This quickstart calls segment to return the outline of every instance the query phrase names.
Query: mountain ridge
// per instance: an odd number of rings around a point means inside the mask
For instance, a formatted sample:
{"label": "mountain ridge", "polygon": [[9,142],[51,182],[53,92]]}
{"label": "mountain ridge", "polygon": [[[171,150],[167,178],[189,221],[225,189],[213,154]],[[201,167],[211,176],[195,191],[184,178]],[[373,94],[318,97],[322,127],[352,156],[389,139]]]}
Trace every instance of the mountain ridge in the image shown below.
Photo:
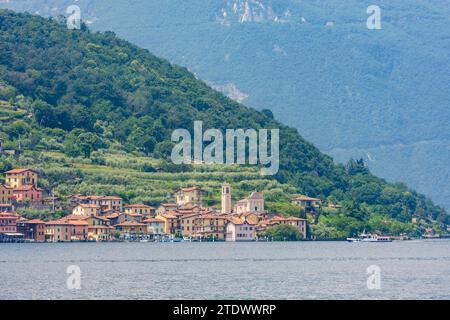
{"label": "mountain ridge", "polygon": [[[448,214],[423,196],[401,184],[390,184],[372,175],[362,161],[350,161],[346,166],[334,164],[331,157],[323,154],[310,143],[301,137],[296,129],[290,128],[274,120],[270,112],[260,112],[240,104],[213,90],[182,67],[173,65],[128,42],[118,38],[112,32],[92,33],[84,24],[82,30],[67,30],[64,23],[28,14],[21,14],[0,10],[0,49],[4,54],[0,61],[0,100],[9,101],[12,106],[5,109],[27,110],[31,116],[18,119],[13,113],[5,111],[6,116],[0,129],[0,137],[8,148],[63,153],[70,159],[80,157],[96,163],[104,161],[93,156],[102,150],[117,150],[168,159],[172,145],[170,135],[173,129],[182,128],[192,129],[193,120],[202,120],[209,128],[280,128],[280,172],[275,178],[282,184],[288,183],[302,193],[345,204],[344,214],[331,218],[363,222],[373,216],[382,215],[405,222],[409,222],[414,214],[428,221],[448,222]],[[54,174],[53,183],[66,184]],[[180,169],[191,170],[188,166]]]}

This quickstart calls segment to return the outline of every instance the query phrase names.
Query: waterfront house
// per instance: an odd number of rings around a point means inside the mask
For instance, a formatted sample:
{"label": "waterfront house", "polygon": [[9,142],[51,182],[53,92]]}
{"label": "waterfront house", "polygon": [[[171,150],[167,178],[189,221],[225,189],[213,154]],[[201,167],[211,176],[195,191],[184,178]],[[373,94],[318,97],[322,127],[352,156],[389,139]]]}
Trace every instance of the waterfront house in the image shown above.
{"label": "waterfront house", "polygon": [[25,185],[32,185],[36,187],[37,187],[38,183],[38,173],[36,170],[30,169],[14,169],[9,171],[5,172],[5,177],[6,185],[10,187],[15,188],[21,187]]}
{"label": "waterfront house", "polygon": [[0,213],[0,233],[17,233],[17,226],[16,224],[19,217],[18,215],[11,213]]}
{"label": "waterfront house", "polygon": [[141,222],[147,225],[147,233],[153,238],[159,238],[165,235],[165,221],[155,218],[149,218]]}
{"label": "waterfront house", "polygon": [[147,225],[143,223],[139,223],[132,221],[125,221],[125,222],[118,224],[114,226],[115,229],[120,232],[120,234],[121,238],[128,239],[137,239],[143,236],[147,235]]}
{"label": "waterfront house", "polygon": [[0,213],[0,242],[19,242],[23,240],[23,234],[17,232],[17,221],[19,220],[19,216],[13,213]]}
{"label": "waterfront house", "polygon": [[202,215],[199,213],[191,213],[189,214],[184,214],[180,216],[181,230],[183,236],[191,236],[195,234],[196,218]]}
{"label": "waterfront house", "polygon": [[176,212],[169,212],[165,213],[159,214],[155,218],[164,221],[164,233],[169,235],[172,234],[172,235],[178,232],[181,232],[181,222],[179,218],[179,215],[176,214]]}
{"label": "waterfront house", "polygon": [[73,220],[61,219],[47,222],[45,226],[45,238],[47,242],[61,242],[80,241],[84,241],[88,240],[88,229],[89,225],[86,221],[80,220]]}
{"label": "waterfront house", "polygon": [[70,215],[63,218],[63,220],[74,221],[84,221],[88,223],[88,240],[103,241],[109,241],[111,238],[111,230],[114,230],[111,226],[111,221],[105,217],[92,215],[91,216],[77,215]]}
{"label": "waterfront house", "polygon": [[31,240],[37,242],[44,242],[45,240],[45,222],[39,219],[31,219],[33,220],[29,220],[17,221],[17,232],[23,234],[25,240]]}
{"label": "waterfront house", "polygon": [[224,241],[226,236],[226,226],[229,216],[227,215],[221,215],[209,213],[210,214],[204,214],[196,217],[195,222],[195,232],[194,236],[201,239],[206,239]]}
{"label": "waterfront house", "polygon": [[254,241],[256,238],[256,224],[236,217],[232,217],[228,219],[226,230],[226,241]]}
{"label": "waterfront house", "polygon": [[45,224],[45,241],[50,242],[70,242],[71,240],[71,226],[69,221],[57,220],[52,220],[54,221],[50,221]]}

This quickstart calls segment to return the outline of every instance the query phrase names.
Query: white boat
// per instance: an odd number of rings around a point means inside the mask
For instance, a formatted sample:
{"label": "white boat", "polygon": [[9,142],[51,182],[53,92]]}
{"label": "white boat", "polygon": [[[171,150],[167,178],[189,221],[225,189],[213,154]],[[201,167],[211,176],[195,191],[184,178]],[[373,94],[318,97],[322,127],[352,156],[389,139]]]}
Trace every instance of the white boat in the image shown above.
{"label": "white boat", "polygon": [[392,242],[392,239],[388,236],[382,236],[375,234],[366,234],[365,231],[356,238],[347,238],[347,241],[350,242]]}

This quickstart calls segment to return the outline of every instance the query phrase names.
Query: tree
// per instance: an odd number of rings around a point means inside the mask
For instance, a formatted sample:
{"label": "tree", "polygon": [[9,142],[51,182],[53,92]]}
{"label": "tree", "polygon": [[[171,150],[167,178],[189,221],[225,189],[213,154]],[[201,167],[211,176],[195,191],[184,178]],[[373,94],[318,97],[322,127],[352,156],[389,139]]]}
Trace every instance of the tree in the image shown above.
{"label": "tree", "polygon": [[276,226],[268,228],[264,234],[264,236],[265,236],[274,241],[298,241],[302,239],[303,237],[301,232],[295,226],[283,224],[281,224]]}

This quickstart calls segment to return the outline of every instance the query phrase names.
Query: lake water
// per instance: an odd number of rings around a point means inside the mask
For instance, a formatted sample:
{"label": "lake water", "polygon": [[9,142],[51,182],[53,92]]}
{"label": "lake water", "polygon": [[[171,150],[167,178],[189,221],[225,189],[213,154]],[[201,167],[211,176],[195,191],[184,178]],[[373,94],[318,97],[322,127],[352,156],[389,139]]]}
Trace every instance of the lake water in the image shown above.
{"label": "lake water", "polygon": [[[277,243],[88,243],[48,244],[0,244],[0,299],[450,299],[450,240],[421,240],[386,243],[307,242]],[[66,271],[70,265],[80,266],[81,274],[81,290],[68,289],[66,283],[69,276]],[[367,286],[367,268],[373,264],[380,268],[380,289],[369,290]]]}

